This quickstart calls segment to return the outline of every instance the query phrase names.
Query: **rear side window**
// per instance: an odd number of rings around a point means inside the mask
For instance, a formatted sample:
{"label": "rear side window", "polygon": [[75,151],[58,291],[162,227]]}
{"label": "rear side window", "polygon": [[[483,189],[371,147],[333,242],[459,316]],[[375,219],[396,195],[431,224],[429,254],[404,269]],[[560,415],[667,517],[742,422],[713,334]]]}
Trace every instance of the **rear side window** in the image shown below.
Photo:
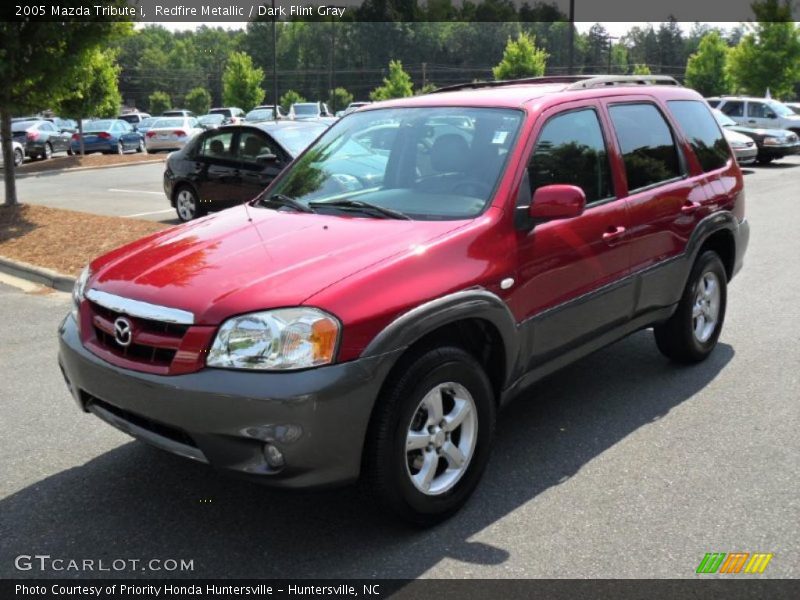
{"label": "rear side window", "polygon": [[234,158],[235,154],[232,146],[233,132],[229,131],[223,132],[216,132],[209,135],[203,139],[199,148],[198,154],[208,158],[214,159],[229,160]]}
{"label": "rear side window", "polygon": [[540,187],[553,184],[568,184],[580,187],[586,195],[587,204],[613,197],[608,158],[606,147],[597,115],[593,109],[582,109],[555,116],[545,124],[540,134],[528,167],[528,172],[532,193]]}
{"label": "rear side window", "polygon": [[668,106],[688,140],[704,171],[709,171],[723,167],[727,162],[729,155],[728,146],[720,129],[710,111],[700,101],[668,101]]}
{"label": "rear side window", "polygon": [[615,129],[626,171],[629,192],[674,179],[682,175],[677,151],[671,131],[661,112],[654,105],[647,103],[610,106],[609,111]]}
{"label": "rear side window", "polygon": [[742,117],[744,114],[744,102],[740,101],[728,101],[721,107],[721,111],[725,114],[732,117]]}

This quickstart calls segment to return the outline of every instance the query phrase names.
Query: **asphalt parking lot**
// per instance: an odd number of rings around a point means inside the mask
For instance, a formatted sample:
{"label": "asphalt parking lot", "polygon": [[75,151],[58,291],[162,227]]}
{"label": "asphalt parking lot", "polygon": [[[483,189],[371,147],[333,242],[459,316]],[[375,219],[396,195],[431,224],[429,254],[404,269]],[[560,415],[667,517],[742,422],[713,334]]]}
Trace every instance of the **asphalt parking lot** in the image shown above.
{"label": "asphalt parking lot", "polygon": [[[147,572],[146,576],[241,577],[483,577],[690,578],[706,552],[771,552],[775,555],[762,577],[799,577],[800,573],[800,241],[800,156],[747,171],[747,210],[752,232],[744,269],[730,287],[727,320],[717,351],[706,362],[689,368],[671,365],[656,351],[650,331],[641,332],[575,364],[526,391],[499,416],[497,441],[485,477],[468,506],[450,521],[430,531],[409,530],[391,523],[353,488],[314,493],[277,492],[229,477],[135,442],[91,416],[80,413],[67,392],[56,363],[56,327],[70,306],[67,294],[25,292],[0,282],[0,400],[2,408],[0,507],[0,577],[50,577],[64,573],[14,570],[14,558],[21,554],[44,554],[67,559],[193,559],[193,572]],[[121,215],[164,209],[164,196],[105,194],[109,189],[159,190],[160,180],[144,185],[145,166],[69,174],[88,189],[65,193],[63,183],[21,180],[22,200],[81,210],[119,208]],[[34,192],[44,185],[53,186],[47,200],[36,198]],[[93,575],[138,576],[137,571]]]}

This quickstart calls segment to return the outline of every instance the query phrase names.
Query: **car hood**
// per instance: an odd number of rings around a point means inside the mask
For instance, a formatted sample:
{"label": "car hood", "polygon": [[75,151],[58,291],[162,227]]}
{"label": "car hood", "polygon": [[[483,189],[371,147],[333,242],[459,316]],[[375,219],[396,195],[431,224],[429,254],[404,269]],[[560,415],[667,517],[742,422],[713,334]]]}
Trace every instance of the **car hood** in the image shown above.
{"label": "car hood", "polygon": [[413,254],[415,248],[464,225],[466,221],[412,221],[319,215],[279,211],[243,205],[161,232],[118,249],[94,261],[89,287],[128,298],[194,312],[196,323],[215,325],[232,315],[262,309],[298,305],[328,286],[400,253]]}
{"label": "car hood", "polygon": [[727,128],[722,131],[729,142],[752,143],[754,140],[750,137],[732,129]]}
{"label": "car hood", "polygon": [[778,137],[782,137],[790,134],[789,130],[779,129],[769,129],[749,127],[741,125],[730,125],[725,127],[725,130],[731,130],[750,136],[756,136],[760,138],[769,136]]}

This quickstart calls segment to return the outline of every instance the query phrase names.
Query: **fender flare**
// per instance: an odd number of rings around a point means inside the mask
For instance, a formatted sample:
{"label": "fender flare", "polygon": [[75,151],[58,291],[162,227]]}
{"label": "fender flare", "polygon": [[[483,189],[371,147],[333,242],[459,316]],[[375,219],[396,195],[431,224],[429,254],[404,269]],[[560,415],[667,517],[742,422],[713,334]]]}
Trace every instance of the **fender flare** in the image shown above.
{"label": "fender flare", "polygon": [[424,303],[400,315],[375,336],[361,354],[363,358],[384,354],[406,348],[431,332],[443,326],[466,319],[481,319],[493,325],[499,334],[505,351],[505,364],[504,385],[509,382],[519,353],[519,339],[518,328],[515,318],[504,301],[492,292],[481,288],[474,288],[449,294]]}

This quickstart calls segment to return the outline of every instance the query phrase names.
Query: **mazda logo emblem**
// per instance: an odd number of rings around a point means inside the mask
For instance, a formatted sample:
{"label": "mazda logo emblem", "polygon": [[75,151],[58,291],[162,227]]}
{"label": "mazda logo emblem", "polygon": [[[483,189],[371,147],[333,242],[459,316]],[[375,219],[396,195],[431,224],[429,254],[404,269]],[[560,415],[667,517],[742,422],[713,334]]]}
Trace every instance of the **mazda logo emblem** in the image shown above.
{"label": "mazda logo emblem", "polygon": [[118,317],[114,323],[114,337],[117,344],[123,347],[127,347],[131,344],[133,337],[133,331],[131,322],[126,317]]}

